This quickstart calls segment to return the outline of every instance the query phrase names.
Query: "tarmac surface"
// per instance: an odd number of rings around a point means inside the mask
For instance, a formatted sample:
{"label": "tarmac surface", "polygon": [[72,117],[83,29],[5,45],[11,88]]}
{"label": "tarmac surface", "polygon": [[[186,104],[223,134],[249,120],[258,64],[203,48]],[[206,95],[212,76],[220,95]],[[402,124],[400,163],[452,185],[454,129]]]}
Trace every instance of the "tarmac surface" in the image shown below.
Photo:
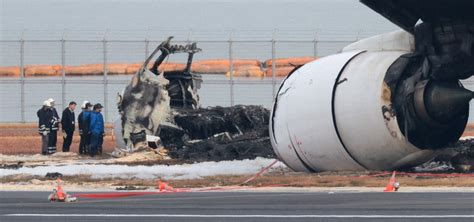
{"label": "tarmac surface", "polygon": [[435,192],[392,193],[374,192],[243,192],[211,192],[165,193],[141,196],[111,199],[90,199],[82,198],[76,203],[51,203],[47,201],[48,192],[11,192],[0,192],[0,221],[148,221],[295,221],[444,221],[474,221],[474,192],[451,192],[447,193]]}

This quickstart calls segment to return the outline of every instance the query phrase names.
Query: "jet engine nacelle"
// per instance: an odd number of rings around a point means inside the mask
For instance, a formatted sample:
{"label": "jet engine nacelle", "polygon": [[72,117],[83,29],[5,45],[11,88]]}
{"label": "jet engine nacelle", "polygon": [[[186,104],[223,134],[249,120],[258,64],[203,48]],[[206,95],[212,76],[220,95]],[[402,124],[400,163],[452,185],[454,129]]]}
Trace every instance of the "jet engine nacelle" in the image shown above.
{"label": "jet engine nacelle", "polygon": [[[307,64],[297,69],[284,80],[276,96],[271,115],[270,134],[272,146],[279,159],[294,170],[310,172],[332,170],[384,170],[415,166],[434,158],[436,154],[436,149],[414,146],[406,136],[402,127],[393,103],[393,91],[387,84],[385,79],[390,68],[401,56],[414,51],[414,38],[404,30],[365,39],[347,46],[341,53],[325,57]],[[467,117],[464,122],[451,127],[450,131],[456,131],[454,137],[458,138],[464,129]]]}

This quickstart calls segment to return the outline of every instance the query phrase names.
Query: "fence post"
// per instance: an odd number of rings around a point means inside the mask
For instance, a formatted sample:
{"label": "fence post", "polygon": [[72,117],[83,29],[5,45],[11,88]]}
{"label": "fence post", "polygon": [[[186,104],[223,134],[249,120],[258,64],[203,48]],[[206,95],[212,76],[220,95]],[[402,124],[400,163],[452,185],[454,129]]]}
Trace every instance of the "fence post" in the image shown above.
{"label": "fence post", "polygon": [[274,98],[276,93],[275,94],[276,86],[276,51],[276,42],[274,36],[271,41],[272,45],[272,53],[271,57],[272,61],[272,98]]}
{"label": "fence post", "polygon": [[186,42],[189,43],[191,40],[193,32],[193,29],[189,29]]}
{"label": "fence post", "polygon": [[103,107],[104,105],[105,112],[103,112],[105,122],[107,122],[108,118],[107,120],[108,115],[106,114],[108,111],[108,98],[107,100],[108,92],[108,70],[107,51],[107,41],[105,37],[103,40],[103,79],[104,97],[104,102]]}
{"label": "fence post", "polygon": [[145,56],[144,60],[146,60],[148,58],[149,54],[149,40],[146,38],[144,42],[145,44]]}
{"label": "fence post", "polygon": [[234,106],[234,75],[233,56],[233,42],[232,38],[233,34],[233,31],[232,31],[229,38],[229,64],[230,82],[230,105],[233,106]]}
{"label": "fence post", "polygon": [[66,91],[66,83],[65,76],[66,78],[65,67],[65,62],[66,64],[65,58],[66,60],[65,53],[65,39],[63,38],[60,40],[61,44],[61,81],[62,91],[61,96],[62,106],[65,107],[66,105],[66,95],[65,97]]}
{"label": "fence post", "polygon": [[24,123],[26,122],[25,117],[25,82],[24,63],[24,46],[25,42],[23,38],[24,37],[22,37],[19,42],[20,42],[20,77],[21,93],[20,91],[21,97],[21,122]]}
{"label": "fence post", "polygon": [[313,57],[316,58],[318,57],[318,34],[316,31],[315,34],[313,42],[313,53],[314,53]]}

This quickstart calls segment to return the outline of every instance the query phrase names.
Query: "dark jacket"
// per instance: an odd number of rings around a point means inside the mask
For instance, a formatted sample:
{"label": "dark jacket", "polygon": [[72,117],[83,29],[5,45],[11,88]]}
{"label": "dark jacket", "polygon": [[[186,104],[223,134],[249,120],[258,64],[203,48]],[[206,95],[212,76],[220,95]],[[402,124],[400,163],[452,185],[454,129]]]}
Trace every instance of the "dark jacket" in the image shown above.
{"label": "dark jacket", "polygon": [[78,117],[78,126],[81,133],[87,133],[89,132],[89,128],[90,122],[91,111],[87,110],[82,110],[84,111],[80,113]]}
{"label": "dark jacket", "polygon": [[92,113],[91,111],[90,124],[90,131],[91,133],[96,135],[103,134],[104,132],[104,122],[102,114],[99,112],[93,111]]}
{"label": "dark jacket", "polygon": [[48,132],[54,130],[54,131],[58,130],[59,118],[58,114],[54,108],[47,108],[43,107],[37,111],[37,115],[39,119],[39,131],[41,134],[44,130]]}
{"label": "dark jacket", "polygon": [[38,129],[40,134],[41,134],[45,131],[49,132],[49,131],[51,127],[51,116],[48,116],[48,108],[44,107],[40,108],[37,112],[37,115],[39,119],[38,124]]}
{"label": "dark jacket", "polygon": [[73,132],[75,129],[75,113],[68,108],[67,108],[63,111],[61,120],[62,128],[62,129],[68,132]]}
{"label": "dark jacket", "polygon": [[47,114],[51,119],[50,123],[51,121],[50,129],[54,131],[57,131],[59,129],[59,125],[60,119],[58,114],[55,108],[54,107],[47,109]]}

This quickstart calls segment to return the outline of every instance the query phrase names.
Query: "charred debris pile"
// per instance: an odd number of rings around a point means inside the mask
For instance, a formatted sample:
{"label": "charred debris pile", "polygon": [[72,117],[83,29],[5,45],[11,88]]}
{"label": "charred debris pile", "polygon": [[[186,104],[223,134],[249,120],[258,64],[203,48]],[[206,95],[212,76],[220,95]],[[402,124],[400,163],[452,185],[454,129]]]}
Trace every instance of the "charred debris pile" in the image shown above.
{"label": "charred debris pile", "polygon": [[456,170],[460,172],[474,172],[474,139],[468,139],[470,140],[460,141],[456,144],[459,150],[458,154],[451,158],[451,163]]}
{"label": "charred debris pile", "polygon": [[173,158],[197,161],[210,161],[244,159],[253,159],[257,157],[264,157],[273,158],[274,156],[271,146],[268,133],[268,127],[269,111],[261,106],[245,106],[240,105],[229,107],[217,107],[194,109],[183,109],[175,110],[173,117],[175,125],[162,125],[159,135],[161,139],[163,146],[167,148],[171,157]]}
{"label": "charred debris pile", "polygon": [[460,140],[444,149],[438,151],[438,156],[431,161],[415,167],[411,169],[405,169],[409,171],[422,172],[451,172],[470,173],[474,173],[474,139],[470,139]]}
{"label": "charred debris pile", "polygon": [[[120,118],[115,125],[117,137],[117,153],[124,155],[129,153],[151,148],[160,149],[165,149],[169,157],[176,159],[195,161],[213,161],[243,159],[253,159],[257,157],[275,158],[270,142],[268,130],[269,110],[259,106],[242,106],[200,108],[198,90],[202,81],[201,76],[192,72],[191,67],[194,54],[201,51],[194,43],[183,45],[174,45],[170,44],[171,37],[156,48],[132,79],[124,91],[118,98],[118,107]],[[159,72],[159,67],[168,56],[175,53],[188,53],[188,59],[185,69],[181,71]],[[152,65],[148,65],[157,52],[162,52]]]}
{"label": "charred debris pile", "polygon": [[456,143],[452,146],[442,151],[440,155],[435,159],[435,161],[447,163],[453,167],[455,171],[460,172],[474,172],[474,139],[469,139],[465,140],[461,140]]}

